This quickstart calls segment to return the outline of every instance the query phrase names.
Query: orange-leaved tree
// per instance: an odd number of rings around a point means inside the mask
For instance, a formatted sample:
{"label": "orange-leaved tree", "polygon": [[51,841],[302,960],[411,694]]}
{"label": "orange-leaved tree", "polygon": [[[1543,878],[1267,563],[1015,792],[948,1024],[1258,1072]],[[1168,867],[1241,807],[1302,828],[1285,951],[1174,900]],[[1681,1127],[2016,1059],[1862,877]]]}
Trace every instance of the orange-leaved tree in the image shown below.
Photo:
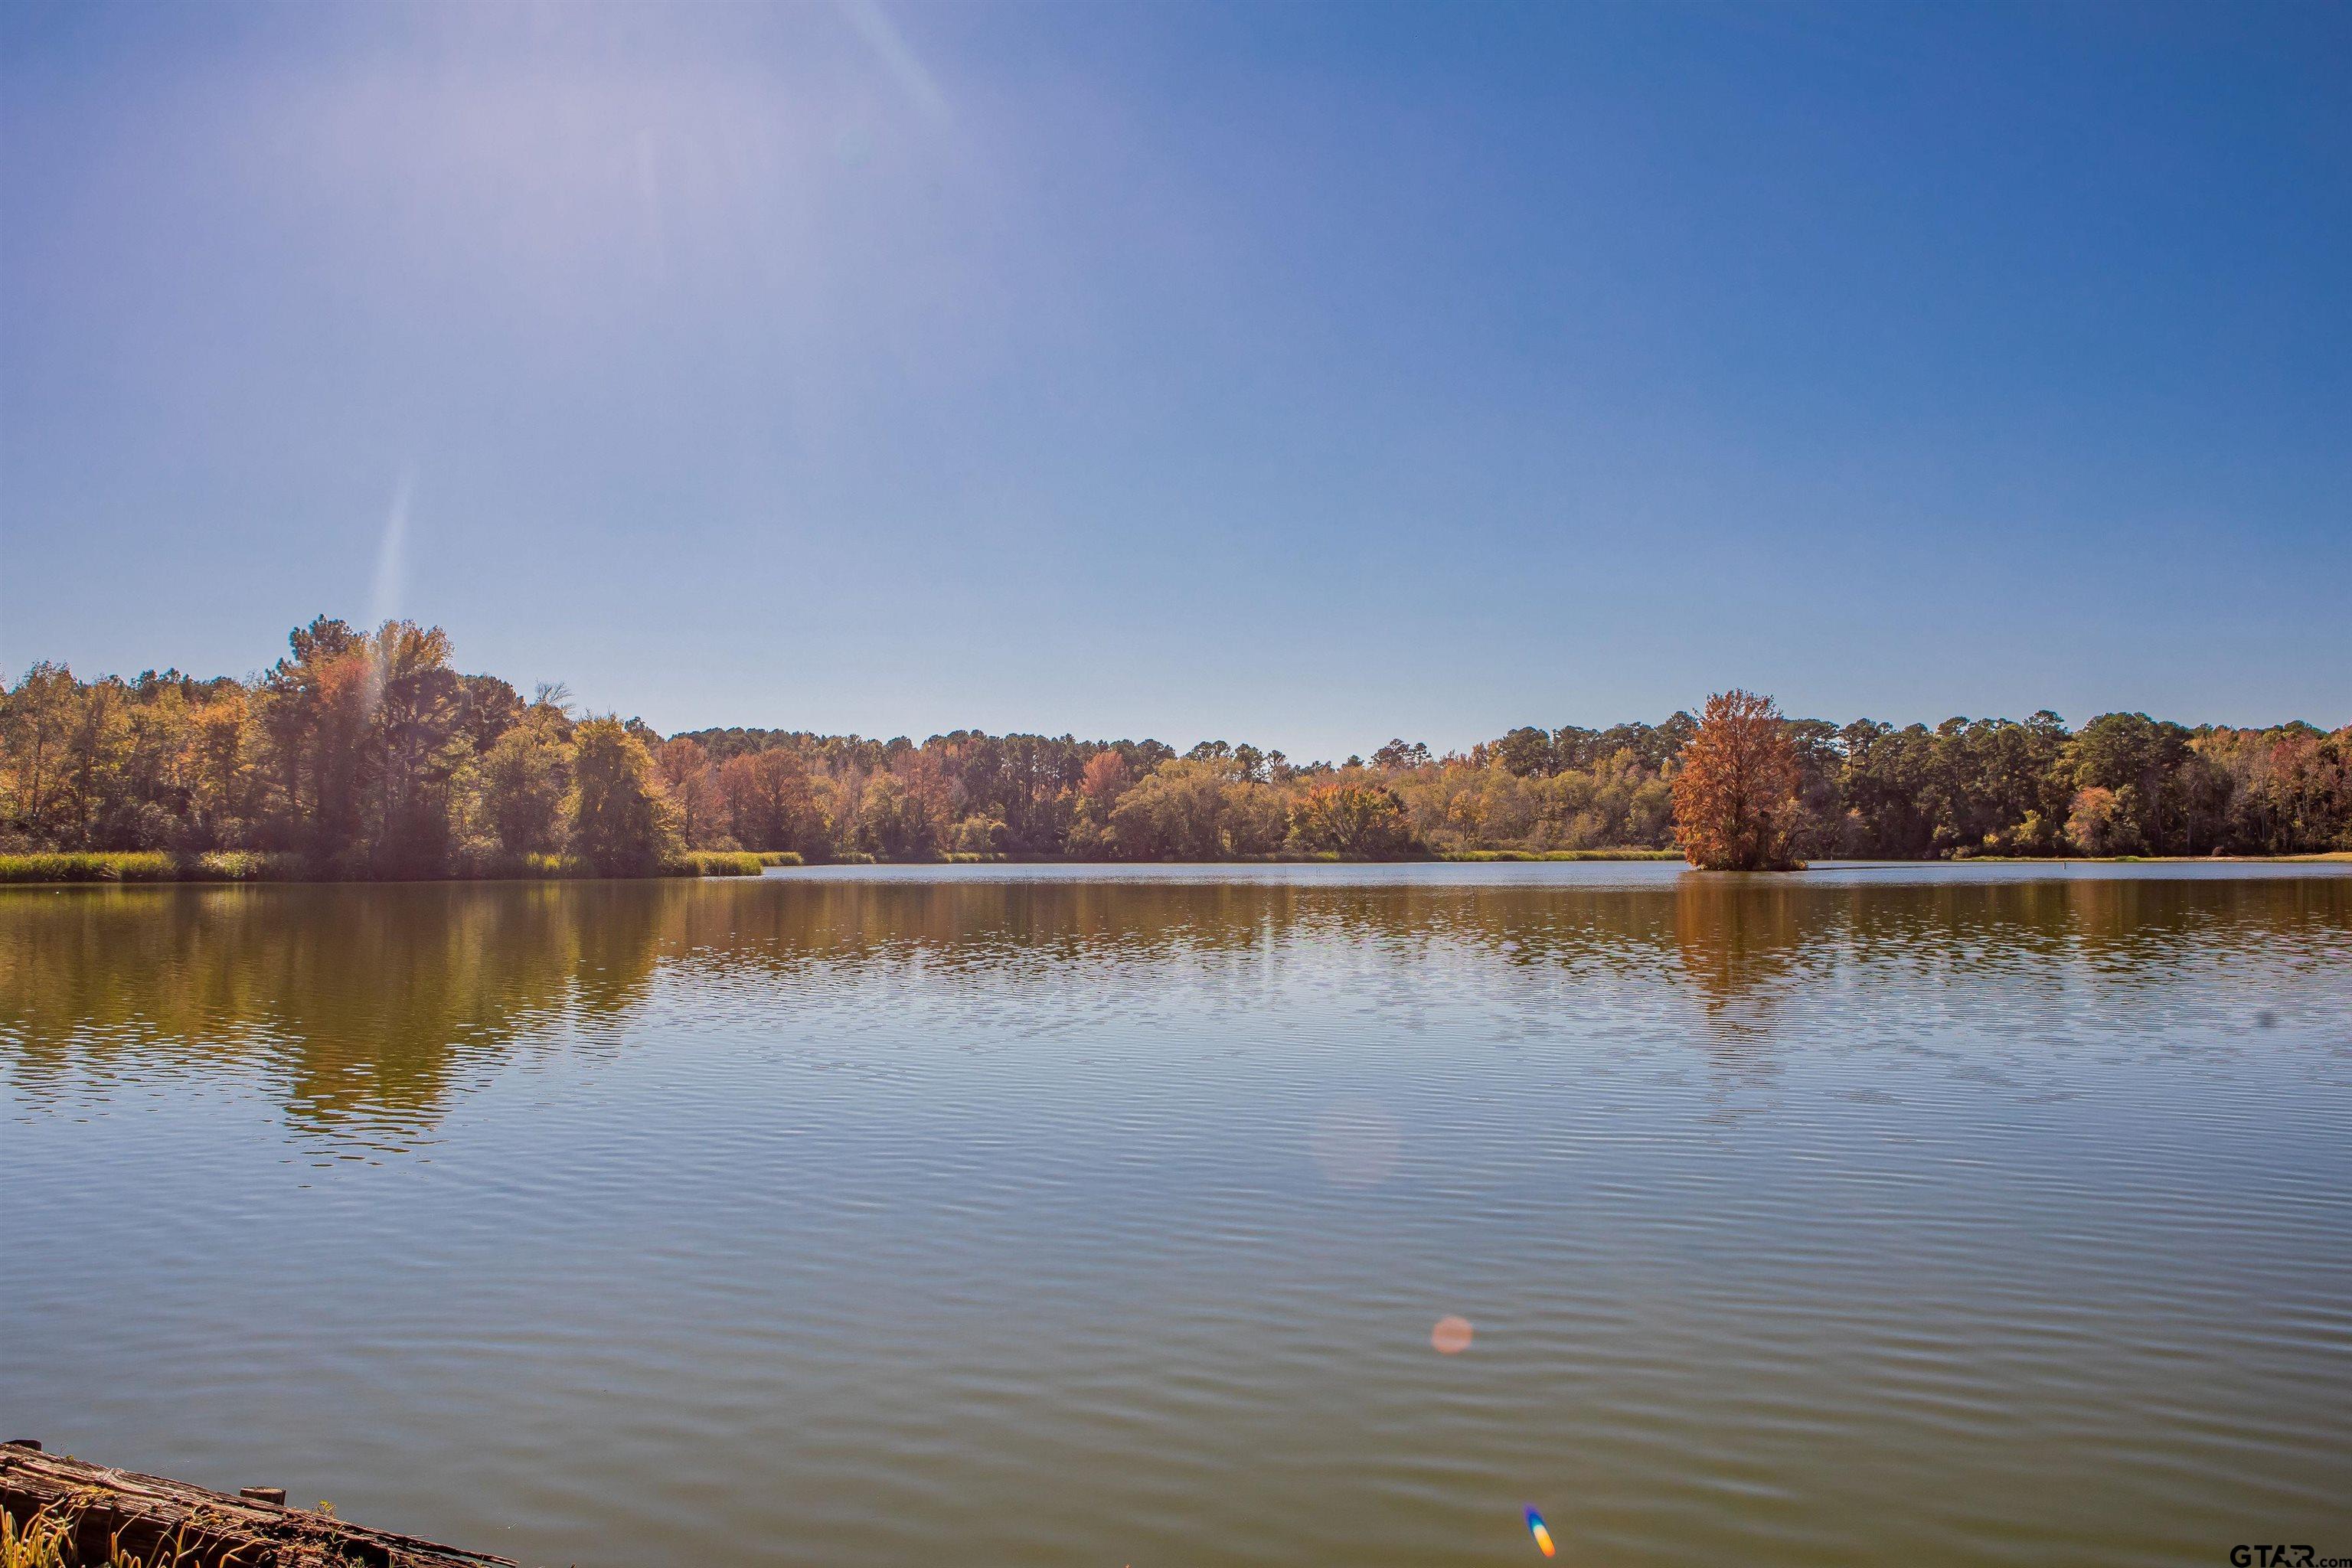
{"label": "orange-leaved tree", "polygon": [[1413,832],[1405,807],[1395,793],[1381,784],[1330,783],[1312,786],[1291,805],[1291,833],[1303,847],[1377,858],[1402,855],[1413,847]]}
{"label": "orange-leaved tree", "polygon": [[1682,749],[1672,789],[1677,838],[1691,864],[1704,869],[1782,869],[1793,867],[1792,843],[1799,816],[1801,776],[1795,749],[1772,699],[1736,689],[1709,698],[1696,734]]}

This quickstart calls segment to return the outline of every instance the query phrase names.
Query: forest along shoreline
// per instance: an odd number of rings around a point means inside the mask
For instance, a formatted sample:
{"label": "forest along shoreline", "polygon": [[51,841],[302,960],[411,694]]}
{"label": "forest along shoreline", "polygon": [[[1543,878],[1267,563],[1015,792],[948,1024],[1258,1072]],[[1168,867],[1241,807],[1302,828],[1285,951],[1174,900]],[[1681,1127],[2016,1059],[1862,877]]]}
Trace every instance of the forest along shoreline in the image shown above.
{"label": "forest along shoreline", "polygon": [[173,671],[81,680],[62,665],[37,663],[0,692],[0,881],[226,881],[754,875],[772,864],[878,861],[1202,861],[1688,858],[1697,866],[1782,868],[1819,859],[2293,858],[2352,852],[2352,727],[2188,725],[2110,712],[2071,731],[2056,714],[1912,725],[1786,718],[1767,698],[1733,690],[1654,725],[1526,727],[1444,755],[1399,737],[1363,757],[1304,763],[1248,744],[1205,741],[1181,753],[1160,742],[956,731],[920,742],[733,727],[662,736],[640,720],[578,713],[562,687],[541,687],[529,700],[499,677],[458,672],[443,630],[392,620],[371,633],[323,616],[289,635],[288,654],[257,677],[201,679]]}

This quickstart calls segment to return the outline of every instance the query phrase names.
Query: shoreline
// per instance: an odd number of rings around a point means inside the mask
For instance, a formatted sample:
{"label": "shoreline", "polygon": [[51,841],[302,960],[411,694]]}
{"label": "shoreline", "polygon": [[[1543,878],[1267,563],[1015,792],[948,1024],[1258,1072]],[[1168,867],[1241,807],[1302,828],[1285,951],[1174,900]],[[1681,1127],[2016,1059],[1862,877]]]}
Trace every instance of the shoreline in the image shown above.
{"label": "shoreline", "polygon": [[[1613,848],[1577,850],[1469,850],[1375,857],[1321,852],[1293,852],[1204,861],[1126,860],[1083,857],[957,854],[901,861],[866,857],[812,862],[794,852],[696,851],[650,872],[603,872],[576,860],[543,856],[415,877],[340,874],[294,856],[249,850],[177,855],[161,851],[53,852],[0,855],[0,887],[278,884],[371,884],[760,878],[767,869],[841,866],[1067,865],[1501,864],[1606,862],[1684,862],[1680,850]],[[2352,850],[2270,856],[1941,857],[1913,860],[1822,861],[1809,864],[2068,866],[2081,865],[2352,864]]]}
{"label": "shoreline", "polygon": [[165,851],[47,851],[0,855],[0,885],[233,883],[362,883],[365,882],[620,879],[657,879],[711,877],[758,877],[769,867],[802,864],[802,858],[790,852],[689,851],[652,869],[635,873],[603,871],[575,858],[551,856],[501,857],[430,875],[411,877],[342,873],[309,858],[286,852],[236,850],[186,854]]}
{"label": "shoreline", "polygon": [[43,1568],[82,1563],[120,1564],[124,1568],[230,1568],[247,1563],[275,1563],[279,1568],[348,1568],[354,1563],[386,1568],[518,1568],[513,1560],[345,1521],[329,1511],[286,1507],[282,1489],[249,1488],[240,1495],[45,1452],[37,1440],[17,1439],[0,1444],[0,1510],[8,1521],[9,1561]]}

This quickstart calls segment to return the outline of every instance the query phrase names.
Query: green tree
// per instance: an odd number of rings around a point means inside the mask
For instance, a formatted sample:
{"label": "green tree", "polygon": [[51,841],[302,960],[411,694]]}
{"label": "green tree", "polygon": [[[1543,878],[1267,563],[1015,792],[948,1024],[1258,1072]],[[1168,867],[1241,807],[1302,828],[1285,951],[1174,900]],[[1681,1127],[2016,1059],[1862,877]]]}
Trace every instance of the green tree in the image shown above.
{"label": "green tree", "polygon": [[572,747],[564,735],[560,714],[541,710],[501,733],[480,760],[478,770],[481,818],[498,847],[512,856],[548,853],[561,849],[564,834],[564,803],[572,784]]}
{"label": "green tree", "polygon": [[886,772],[870,778],[860,799],[859,837],[865,850],[889,859],[912,861],[935,858],[941,849],[944,826],[922,793],[898,773]]}
{"label": "green tree", "polygon": [[2140,713],[2107,713],[2093,719],[2074,737],[2070,753],[2075,785],[2081,790],[2101,789],[2112,792],[2110,842],[2127,847],[2107,852],[2194,853],[2196,792],[2181,773],[2191,755],[2189,732],[2178,724],[2156,721]]}
{"label": "green tree", "polygon": [[1004,851],[1009,831],[1007,825],[1000,819],[973,814],[965,817],[954,826],[951,847],[959,853],[976,854],[996,854]]}
{"label": "green tree", "polygon": [[1433,761],[1427,743],[1420,742],[1408,742],[1398,737],[1379,748],[1372,754],[1371,766],[1385,772],[1402,772],[1429,766]]}
{"label": "green tree", "polygon": [[1495,762],[1515,775],[1527,778],[1547,777],[1559,771],[1552,736],[1542,728],[1524,727],[1510,731],[1490,746]]}

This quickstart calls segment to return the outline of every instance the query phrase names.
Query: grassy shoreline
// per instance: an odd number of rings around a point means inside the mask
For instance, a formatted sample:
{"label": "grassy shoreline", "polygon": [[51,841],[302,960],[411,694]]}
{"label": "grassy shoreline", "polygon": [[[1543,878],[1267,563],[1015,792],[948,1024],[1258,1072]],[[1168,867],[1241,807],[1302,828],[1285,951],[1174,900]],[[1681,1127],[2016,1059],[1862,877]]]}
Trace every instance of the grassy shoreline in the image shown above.
{"label": "grassy shoreline", "polygon": [[[160,851],[68,851],[0,855],[0,885],[373,881],[409,879],[350,875],[301,856],[279,852],[236,850],[185,854]],[[551,856],[490,858],[425,880],[547,880],[591,879],[607,875],[576,858]],[[788,853],[690,851],[646,875],[656,878],[758,877],[767,866],[800,864],[801,857]]]}
{"label": "grassy shoreline", "polygon": [[2030,865],[2102,864],[2155,864],[2176,865],[2324,863],[2352,863],[2352,850],[2268,855],[2145,856],[2141,855],[2095,856],[1972,856],[1944,861],[1921,861],[1917,863]]}
{"label": "grassy shoreline", "polygon": [[[159,851],[53,852],[0,855],[0,887],[90,884],[542,880],[592,879],[612,877],[574,858],[551,856],[496,858],[431,878],[405,879],[348,875],[292,854],[242,850],[184,854]],[[1458,850],[1373,858],[1323,852],[1286,852],[1217,863],[1259,864],[1682,862],[1682,851],[1643,848],[1575,850]],[[1981,857],[1887,864],[1984,864],[2058,866],[2073,864],[2168,864],[2171,865],[2352,863],[2352,850],[2278,856],[2179,857]],[[767,868],[807,865],[797,852],[690,851],[652,872],[615,879],[761,876]],[[915,865],[1035,864],[1128,864],[1063,858],[953,854],[928,860],[887,863]],[[877,864],[874,857],[858,856],[841,864]]]}
{"label": "grassy shoreline", "polygon": [[1427,858],[1444,862],[1482,863],[1620,861],[1682,861],[1685,857],[1680,849],[1656,849],[1632,847],[1570,850],[1465,850],[1441,852]]}
{"label": "grassy shoreline", "polygon": [[[159,851],[65,851],[0,855],[0,886],[13,885],[516,880],[587,879],[606,876],[578,859],[550,855],[490,858],[431,878],[405,879],[346,874],[302,857],[286,853],[239,850],[185,854]],[[807,863],[795,852],[691,851],[656,870],[624,879],[706,877],[758,877],[770,867],[796,867]],[[1518,862],[1606,860],[1681,860],[1681,852],[1644,848],[1563,851],[1462,851],[1387,858],[1388,862]],[[955,853],[920,861],[881,862],[862,854],[839,864],[974,865],[982,864],[1119,864],[1073,858]],[[1289,852],[1246,858],[1230,863],[1262,864],[1381,863],[1329,852]]]}

